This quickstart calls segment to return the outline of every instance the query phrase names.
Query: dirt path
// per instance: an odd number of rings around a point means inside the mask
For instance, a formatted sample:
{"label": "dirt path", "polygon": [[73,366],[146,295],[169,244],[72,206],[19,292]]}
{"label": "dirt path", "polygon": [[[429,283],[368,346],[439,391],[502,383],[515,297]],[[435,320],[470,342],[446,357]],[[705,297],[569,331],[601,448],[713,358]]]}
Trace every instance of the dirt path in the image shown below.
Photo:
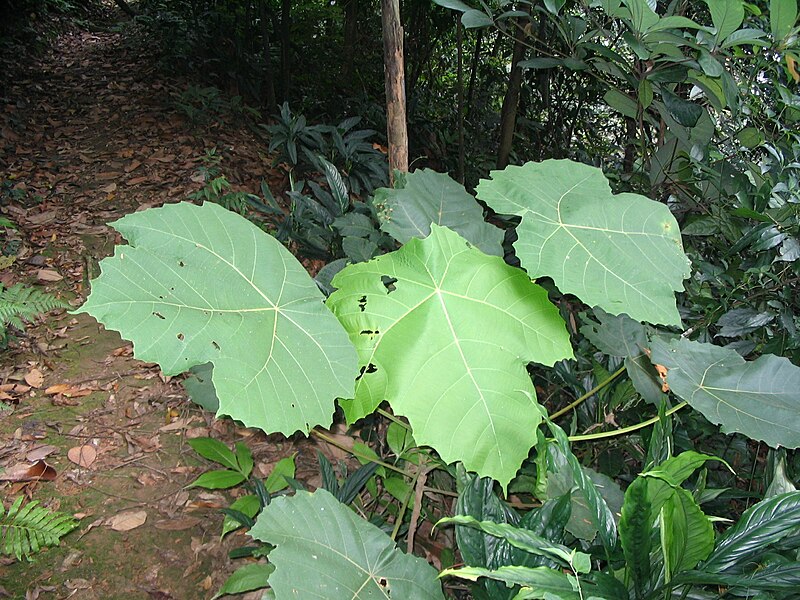
{"label": "dirt path", "polygon": [[[208,467],[185,443],[188,437],[211,435],[225,441],[246,440],[257,458],[257,472],[266,475],[275,461],[291,453],[287,440],[266,438],[225,421],[217,422],[187,401],[179,383],[162,378],[157,368],[132,359],[129,345],[84,315],[74,316],[63,312],[50,315],[0,356],[0,466],[9,469],[43,460],[55,470],[54,481],[0,482],[4,504],[21,494],[81,518],[80,527],[63,540],[61,546],[36,555],[32,564],[0,557],[0,598],[185,599],[210,598],[232,569],[226,552],[246,542],[243,534],[219,540],[221,517],[217,509],[230,503],[226,493],[210,493],[184,487]],[[255,189],[268,164],[259,153],[263,148],[244,127],[193,128],[173,107],[171,95],[186,87],[182,82],[170,82],[158,75],[147,45],[136,45],[122,35],[79,32],[63,36],[51,51],[10,86],[10,101],[0,107],[0,211],[19,226],[19,233],[7,232],[14,264],[0,272],[2,284],[33,283],[79,306],[100,258],[111,253],[116,237],[106,224],[135,209],[183,199],[198,186],[196,172],[205,149],[216,146],[224,158],[222,168],[231,181]],[[127,531],[117,531],[121,515],[145,512],[145,523]],[[84,447],[84,460],[75,449]]]}

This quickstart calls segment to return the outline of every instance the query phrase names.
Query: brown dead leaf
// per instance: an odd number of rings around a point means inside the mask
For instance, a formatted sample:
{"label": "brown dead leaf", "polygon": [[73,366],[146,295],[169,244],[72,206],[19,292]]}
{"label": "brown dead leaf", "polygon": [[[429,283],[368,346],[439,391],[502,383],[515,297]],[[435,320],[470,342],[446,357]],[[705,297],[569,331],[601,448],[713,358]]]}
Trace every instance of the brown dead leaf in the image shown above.
{"label": "brown dead leaf", "polygon": [[100,191],[110,194],[116,191],[117,189],[117,184],[115,183],[112,183],[100,188]]}
{"label": "brown dead leaf", "polygon": [[56,271],[52,269],[40,269],[37,273],[37,280],[44,282],[54,282],[62,280],[63,276]]}
{"label": "brown dead leaf", "polygon": [[50,455],[58,450],[57,446],[43,444],[45,445],[39,445],[28,451],[25,456],[26,460],[31,462],[35,462],[43,459]]}
{"label": "brown dead leaf", "polygon": [[0,473],[0,481],[20,482],[31,481],[51,481],[55,479],[57,474],[55,469],[43,460],[39,460],[32,464],[28,463],[18,463],[7,468],[4,472]]}
{"label": "brown dead leaf", "polygon": [[42,373],[38,369],[34,368],[26,374],[24,378],[27,384],[34,388],[40,388],[44,381],[44,377]]}
{"label": "brown dead leaf", "polygon": [[82,467],[88,468],[94,463],[97,457],[97,450],[91,444],[84,444],[86,445],[77,446],[70,449],[67,454],[69,460],[74,463]]}
{"label": "brown dead leaf", "polygon": [[142,163],[138,160],[133,160],[130,164],[125,167],[124,169],[126,173],[129,173],[137,169]]}
{"label": "brown dead leaf", "polygon": [[60,384],[56,384],[45,389],[45,394],[52,395],[60,394],[69,398],[74,397],[83,397],[91,394],[94,390],[88,387],[75,385],[67,383]]}
{"label": "brown dead leaf", "polygon": [[143,510],[132,510],[128,511],[122,512],[108,519],[106,523],[112,530],[123,532],[132,530],[144,524],[147,518],[147,513]]}

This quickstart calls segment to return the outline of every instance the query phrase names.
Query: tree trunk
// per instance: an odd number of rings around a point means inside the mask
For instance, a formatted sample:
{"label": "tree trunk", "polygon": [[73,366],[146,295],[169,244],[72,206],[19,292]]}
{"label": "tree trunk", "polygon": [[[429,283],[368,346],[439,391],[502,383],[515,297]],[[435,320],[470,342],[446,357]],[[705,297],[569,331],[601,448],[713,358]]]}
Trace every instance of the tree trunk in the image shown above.
{"label": "tree trunk", "polygon": [[460,19],[460,15],[457,15],[457,84],[458,148],[457,180],[463,185],[465,178],[465,159],[464,136],[464,96],[463,67],[463,26]]}
{"label": "tree trunk", "polygon": [[342,75],[343,84],[352,90],[353,86],[354,71],[353,66],[355,55],[356,42],[358,29],[358,0],[347,0],[344,6],[344,43],[343,52]]}
{"label": "tree trunk", "polygon": [[528,22],[528,18],[517,18],[515,40],[512,58],[512,67],[507,90],[501,110],[500,137],[497,162],[497,169],[503,169],[508,165],[510,153],[512,149],[516,118],[522,79],[522,71],[517,64],[524,59],[526,47],[524,26]]}
{"label": "tree trunk", "polygon": [[390,175],[390,183],[393,184],[395,168],[403,173],[408,171],[408,142],[406,124],[403,42],[403,30],[400,22],[399,7],[399,0],[381,0],[381,6],[383,33],[386,99],[387,105],[387,124],[388,152]]}
{"label": "tree trunk", "polygon": [[469,120],[472,114],[474,105],[474,92],[480,55],[482,49],[483,33],[483,29],[479,29],[477,33],[470,71],[470,77],[467,95],[467,110],[466,119]]}
{"label": "tree trunk", "polygon": [[259,6],[259,17],[262,42],[262,48],[264,65],[263,70],[262,97],[262,102],[269,112],[275,111],[276,106],[276,100],[274,84],[274,78],[271,55],[271,50],[270,35],[268,21],[268,4],[269,0],[261,0]]}
{"label": "tree trunk", "polygon": [[290,46],[291,40],[290,36],[291,22],[291,0],[282,0],[281,5],[281,98],[283,102],[289,102],[290,71]]}
{"label": "tree trunk", "polygon": [[115,0],[115,2],[120,9],[126,14],[131,17],[135,17],[138,15],[137,11],[132,8],[125,0]]}

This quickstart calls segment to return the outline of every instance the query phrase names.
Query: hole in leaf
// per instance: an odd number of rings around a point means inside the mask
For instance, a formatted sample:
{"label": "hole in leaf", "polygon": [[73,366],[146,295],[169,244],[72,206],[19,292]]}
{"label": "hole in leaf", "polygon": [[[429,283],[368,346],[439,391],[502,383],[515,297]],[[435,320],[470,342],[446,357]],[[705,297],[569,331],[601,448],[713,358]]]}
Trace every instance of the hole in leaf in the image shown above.
{"label": "hole in leaf", "polygon": [[363,295],[359,300],[359,308],[361,312],[364,312],[365,310],[367,299],[366,295]]}
{"label": "hole in leaf", "polygon": [[181,260],[178,261],[178,266],[183,267],[185,266],[185,263]]}
{"label": "hole in leaf", "polygon": [[218,343],[212,340],[212,342],[211,342],[215,349],[220,350],[220,347]]}
{"label": "hole in leaf", "polygon": [[182,341],[186,338],[185,337],[183,333],[178,333],[177,335],[177,339],[181,341]]}
{"label": "hole in leaf", "polygon": [[165,318],[161,313],[157,312],[153,312],[152,314],[160,319],[165,320]]}
{"label": "hole in leaf", "polygon": [[360,331],[361,336],[362,335],[377,335],[380,333],[378,329],[374,330],[364,330]]}
{"label": "hole in leaf", "polygon": [[377,366],[370,362],[369,364],[360,368],[359,374],[356,378],[356,381],[360,380],[364,374],[369,374],[377,372]]}
{"label": "hole in leaf", "polygon": [[398,280],[395,278],[385,275],[380,278],[383,284],[387,290],[387,294],[392,292],[396,290],[396,286],[394,285]]}

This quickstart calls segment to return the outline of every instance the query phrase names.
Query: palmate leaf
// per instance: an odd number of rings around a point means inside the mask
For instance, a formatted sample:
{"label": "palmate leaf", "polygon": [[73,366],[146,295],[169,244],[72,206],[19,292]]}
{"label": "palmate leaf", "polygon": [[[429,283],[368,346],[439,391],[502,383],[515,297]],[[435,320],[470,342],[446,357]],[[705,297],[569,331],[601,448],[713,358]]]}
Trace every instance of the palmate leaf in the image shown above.
{"label": "palmate leaf", "polygon": [[180,203],[129,215],[113,224],[131,245],[117,247],[114,256],[101,261],[102,275],[93,282],[91,295],[81,309],[134,343],[135,354],[138,359],[159,363],[165,374],[178,374],[194,366],[210,362],[214,365],[212,379],[220,404],[219,412],[269,432],[306,432],[316,424],[330,425],[336,396],[351,397],[356,369],[356,354],[339,323],[323,304],[323,296],[298,261],[277,241],[240,216],[210,202],[202,206]]}
{"label": "palmate leaf", "polygon": [[562,292],[573,294],[589,305],[599,306],[611,314],[627,313],[633,319],[658,324],[679,324],[680,320],[675,303],[674,292],[682,289],[682,282],[689,274],[689,262],[683,251],[677,222],[665,205],[631,193],[612,195],[608,182],[599,169],[567,160],[549,160],[542,163],[532,163],[491,172],[492,180],[481,180],[477,190],[478,197],[498,213],[517,215],[523,219],[517,229],[519,238],[515,246],[522,265],[532,278],[550,276]]}
{"label": "palmate leaf", "polygon": [[381,598],[432,600],[443,600],[443,594],[434,569],[421,558],[402,553],[385,533],[360,517],[325,490],[320,488],[313,493],[299,491],[293,496],[278,497],[266,506],[249,532],[252,537],[276,546],[268,556],[276,571],[269,576],[269,583],[277,598],[316,598],[330,600]]}
{"label": "palmate leaf", "polygon": [[502,242],[504,234],[502,230],[484,221],[482,208],[463,186],[445,174],[426,169],[422,169],[406,174],[395,184],[399,186],[394,189],[383,188],[376,190],[374,203],[381,221],[381,229],[401,243],[407,243],[412,237],[423,238],[429,236],[431,223],[447,227],[458,233],[468,241],[486,253],[503,256]]}
{"label": "palmate leaf", "polygon": [[765,354],[754,361],[745,361],[736,351],[709,344],[680,339],[669,342],[656,337],[652,343],[652,362],[668,367],[667,381],[673,393],[687,402],[713,423],[721,425],[723,432],[738,432],[757,440],[761,440],[774,447],[781,446],[789,448],[800,448],[800,421],[797,416],[800,405],[800,369],[787,359]]}
{"label": "palmate leaf", "polygon": [[504,486],[513,477],[535,441],[541,415],[526,365],[532,361],[549,365],[572,354],[564,322],[542,288],[532,283],[525,273],[475,249],[454,232],[433,224],[431,234],[423,240],[413,239],[401,249],[368,262],[348,266],[332,280],[338,290],[329,299],[329,305],[348,331],[359,353],[361,369],[354,400],[342,402],[349,422],[371,413],[384,399],[389,401],[394,411],[409,418],[417,443],[435,448],[446,462],[462,461],[467,469],[495,479]]}

